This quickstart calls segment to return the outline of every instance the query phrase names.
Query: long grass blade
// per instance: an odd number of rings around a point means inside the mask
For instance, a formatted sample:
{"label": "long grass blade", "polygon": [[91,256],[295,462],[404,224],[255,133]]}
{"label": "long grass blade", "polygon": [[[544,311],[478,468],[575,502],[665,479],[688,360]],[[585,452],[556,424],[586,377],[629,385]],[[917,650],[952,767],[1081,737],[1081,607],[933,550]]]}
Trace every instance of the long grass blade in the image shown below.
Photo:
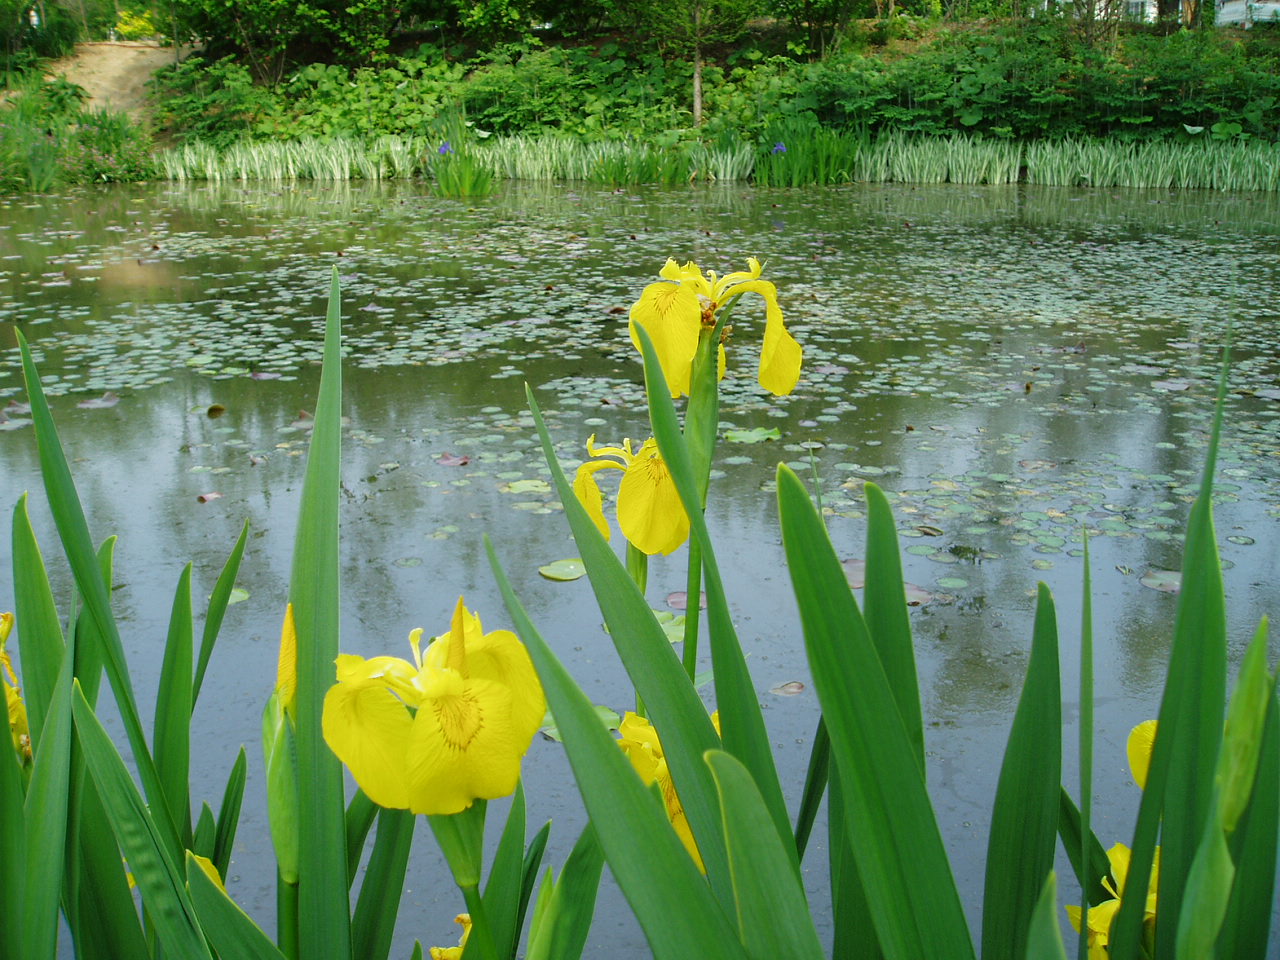
{"label": "long grass blade", "polygon": [[25,492],[13,509],[12,544],[15,619],[21,639],[23,688],[33,746],[38,748],[38,742],[62,662],[64,647],[63,632],[44,561],[29,518],[28,496]]}
{"label": "long grass blade", "polygon": [[514,956],[517,934],[517,915],[524,877],[523,863],[526,808],[524,788],[522,781],[517,786],[483,894],[486,913],[499,957]]}
{"label": "long grass blade", "polygon": [[1038,897],[1029,924],[1027,951],[1022,955],[1028,960],[1067,960],[1066,949],[1062,939],[1057,913],[1057,888],[1055,875],[1051,872],[1045,881],[1042,892]]}
{"label": "long grass blade", "polygon": [[896,699],[823,524],[798,477],[788,467],[779,466],[777,489],[784,545],[801,616],[808,655],[843,789],[844,809],[832,813],[843,818],[881,946],[889,960],[961,960],[973,957],[973,946],[937,824]]}
{"label": "long grass blade", "polygon": [[244,552],[250,525],[246,519],[239,536],[215,584],[206,614],[201,643],[193,680],[191,700],[193,708],[198,699],[207,667],[216,642]]}
{"label": "long grass blade", "polygon": [[552,443],[531,391],[525,391],[560,500],[615,647],[630,678],[664,744],[664,752],[713,886],[726,904],[733,902],[714,782],[701,758],[704,751],[721,745],[707,711],[645,599],[574,494],[555,455]]}
{"label": "long grass blade", "polygon": [[682,960],[695,956],[705,960],[741,960],[745,955],[733,928],[667,820],[666,815],[598,719],[594,708],[538,633],[512,589],[486,537],[486,551],[517,632],[529,650],[561,734],[580,791],[611,869],[638,919],[657,960]]}
{"label": "long grass blade", "polygon": [[107,811],[113,831],[138,885],[147,914],[158,942],[166,955],[187,960],[204,960],[211,957],[200,926],[187,894],[183,878],[167,850],[160,830],[109,737],[77,686],[72,704],[77,735],[83,747],[87,764]]}
{"label": "long grass blade", "polygon": [[[1104,879],[1110,880],[1110,864],[1104,847],[1092,831],[1087,834],[1087,841],[1082,843],[1082,815],[1066,788],[1059,790],[1058,809],[1058,833],[1076,875],[1083,878],[1084,897],[1091,906],[1114,898],[1113,894],[1102,884]],[[1084,869],[1081,853],[1083,848],[1089,856],[1089,867]]]}
{"label": "long grass blade", "polygon": [[1216,949],[1216,956],[1222,958],[1262,957],[1266,955],[1271,931],[1277,864],[1277,843],[1280,839],[1280,702],[1274,692],[1269,703],[1252,800],[1231,839],[1231,853],[1236,866],[1236,878]]}
{"label": "long grass blade", "polygon": [[866,570],[864,596],[864,617],[868,631],[875,645],[923,775],[924,771],[924,730],[913,644],[895,524],[887,498],[879,488],[872,485],[866,488],[867,509]]}
{"label": "long grass blade", "polygon": [[604,854],[592,827],[588,823],[573,847],[558,880],[552,881],[549,868],[547,882],[540,893],[526,960],[579,960],[585,945],[593,917],[604,860]]}
{"label": "long grass blade", "polygon": [[1040,583],[1027,675],[1009,736],[997,786],[989,838],[983,910],[983,960],[1020,960],[1026,951],[1030,919],[1054,862],[1061,777],[1061,695],[1055,608],[1049,589]]}
{"label": "long grass blade", "polygon": [[284,956],[246,913],[208,876],[191,855],[186,855],[185,869],[191,900],[213,947],[224,960],[284,960]]}
{"label": "long grass blade", "polygon": [[383,810],[379,812],[377,831],[368,867],[365,873],[352,922],[353,955],[364,960],[385,960],[389,953],[402,895],[406,870],[412,843],[415,818],[408,810]]}
{"label": "long grass blade", "polygon": [[[1158,716],[1158,730],[1134,835],[1126,886],[1136,891],[1148,888],[1158,832],[1161,844],[1155,955],[1173,956],[1184,888],[1208,816],[1226,699],[1226,624],[1224,591],[1212,516],[1212,489],[1227,379],[1227,362],[1224,357],[1216,410],[1199,494],[1192,507],[1186,533],[1181,585],[1166,683]],[[1116,960],[1138,956],[1145,898],[1124,896],[1112,927],[1109,947]]]}
{"label": "long grass blade", "polygon": [[228,869],[237,831],[247,775],[247,761],[244,747],[242,746],[233,765],[225,788],[217,817],[214,847],[210,858],[220,875],[225,877]]}
{"label": "long grass blade", "polygon": [[24,819],[27,832],[25,881],[23,887],[23,912],[20,917],[22,945],[19,955],[25,960],[52,960],[56,953],[59,899],[62,891],[63,870],[66,847],[68,798],[70,783],[72,716],[72,668],[75,642],[68,645],[48,708],[24,803]]}
{"label": "long grass blade", "polygon": [[[1082,805],[1080,809],[1080,841],[1076,848],[1079,858],[1075,863],[1082,864],[1089,862],[1089,852],[1084,838],[1091,836],[1092,826],[1093,736],[1094,715],[1093,704],[1093,646],[1091,564],[1087,532],[1083,540],[1083,570],[1079,702],[1079,770]],[[1077,960],[1086,960],[1088,948],[1088,930],[1083,923],[1077,941]],[[1082,891],[1087,892],[1089,880],[1084,874],[1077,872],[1077,879]],[[1086,905],[1092,905],[1089,895],[1085,892]]]}
{"label": "long grass blade", "polygon": [[724,751],[708,751],[707,760],[718,786],[734,886],[739,934],[751,957],[761,960],[784,960],[788,958],[822,960],[823,952],[800,881],[791,870],[790,839],[773,836],[770,815],[749,772],[741,762]]}
{"label": "long grass blade", "polygon": [[353,884],[359,865],[366,839],[379,809],[362,790],[357,789],[345,812],[346,857],[348,888]]}
{"label": "long grass blade", "polygon": [[332,273],[326,322],[323,366],[294,549],[290,594],[298,635],[297,732],[300,807],[299,830],[308,841],[299,848],[299,926],[301,955],[311,960],[347,960],[351,955],[350,909],[347,886],[343,777],[340,763],[324,742],[320,731],[323,696],[334,681],[334,664],[339,652],[338,502],[340,485],[342,375],[340,345],[340,298],[337,268]]}
{"label": "long grass blade", "polygon": [[177,828],[168,807],[162,784],[144,734],[118,630],[111,611],[107,585],[103,581],[85,518],[29,348],[21,331],[17,333],[44,483],[51,511],[78,589],[85,602],[85,610],[101,638],[101,652],[138,771],[162,838],[171,855],[176,856],[179,849]]}
{"label": "long grass blade", "polygon": [[169,807],[175,818],[185,847],[189,847],[191,830],[189,784],[192,701],[192,669],[194,634],[191,594],[191,564],[188,563],[181,574],[174,598],[160,677],[155,713],[155,757]]}
{"label": "long grass blade", "polygon": [[779,835],[791,852],[792,869],[799,875],[799,861],[795,853],[793,834],[758,699],[733,623],[724,587],[703,513],[696,465],[682,434],[664,374],[648,333],[638,323],[634,328],[643,353],[651,423],[658,445],[690,520],[691,529],[700,546],[707,593],[707,620],[714,672],[714,680],[724,748],[744,763],[760,790]]}

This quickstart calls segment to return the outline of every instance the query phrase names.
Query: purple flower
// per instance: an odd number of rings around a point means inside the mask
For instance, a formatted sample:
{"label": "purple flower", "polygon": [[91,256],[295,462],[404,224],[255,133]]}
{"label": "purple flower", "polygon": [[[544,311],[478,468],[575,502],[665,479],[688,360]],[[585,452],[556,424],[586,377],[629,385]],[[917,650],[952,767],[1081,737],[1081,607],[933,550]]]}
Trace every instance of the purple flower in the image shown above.
{"label": "purple flower", "polygon": [[772,147],[771,153],[774,154],[787,153],[787,148],[783,142],[779,141]]}
{"label": "purple flower", "polygon": [[443,156],[454,152],[450,142],[445,140],[438,149],[438,153]]}

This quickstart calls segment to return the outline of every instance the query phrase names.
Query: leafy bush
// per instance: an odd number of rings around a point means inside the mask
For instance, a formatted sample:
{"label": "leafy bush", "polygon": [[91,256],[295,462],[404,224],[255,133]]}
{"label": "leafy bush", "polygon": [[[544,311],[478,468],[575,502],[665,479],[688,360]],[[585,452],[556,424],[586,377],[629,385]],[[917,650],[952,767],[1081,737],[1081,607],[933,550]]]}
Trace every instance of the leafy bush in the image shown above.
{"label": "leafy bush", "polygon": [[46,191],[62,184],[142,180],[154,175],[149,135],[124,115],[83,109],[85,90],[61,78],[48,80],[40,79],[27,80],[7,105],[0,111],[0,192]]}
{"label": "leafy bush", "polygon": [[156,73],[152,81],[153,99],[157,106],[156,121],[183,139],[205,141],[218,145],[227,145],[249,134],[273,99],[270,91],[254,84],[249,70],[229,57],[211,63],[198,56],[193,56],[178,64]]}

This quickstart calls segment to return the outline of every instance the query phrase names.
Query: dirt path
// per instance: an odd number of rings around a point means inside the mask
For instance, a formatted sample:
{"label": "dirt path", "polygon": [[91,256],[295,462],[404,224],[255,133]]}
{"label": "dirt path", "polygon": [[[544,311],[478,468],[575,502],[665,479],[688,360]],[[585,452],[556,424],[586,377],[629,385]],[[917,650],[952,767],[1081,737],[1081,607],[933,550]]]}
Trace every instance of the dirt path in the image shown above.
{"label": "dirt path", "polygon": [[55,62],[47,70],[51,76],[60,75],[85,88],[89,94],[88,107],[128,113],[133,119],[140,119],[148,106],[147,82],[156,70],[175,62],[175,49],[171,46],[166,47],[144,42],[92,42],[77,44],[75,55]]}

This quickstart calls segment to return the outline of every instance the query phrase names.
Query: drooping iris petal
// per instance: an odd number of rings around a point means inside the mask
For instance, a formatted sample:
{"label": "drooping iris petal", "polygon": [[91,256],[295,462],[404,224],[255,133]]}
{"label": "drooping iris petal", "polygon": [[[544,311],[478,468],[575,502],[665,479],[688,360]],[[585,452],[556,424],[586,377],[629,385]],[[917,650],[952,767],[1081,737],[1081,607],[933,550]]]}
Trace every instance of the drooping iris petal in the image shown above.
{"label": "drooping iris petal", "polygon": [[627,539],[643,552],[650,555],[655,553],[670,554],[686,541],[689,533],[689,520],[667,466],[659,454],[655,440],[649,438],[624,473],[618,496],[618,513],[619,525]]}
{"label": "drooping iris petal", "polygon": [[608,460],[585,461],[577,470],[573,484],[574,493],[606,540],[611,540],[611,532],[603,511],[603,498],[594,474],[599,470],[608,468],[625,469],[624,465]]}
{"label": "drooping iris petal", "polygon": [[735,285],[727,296],[731,298],[747,292],[759,293],[766,303],[766,325],[759,366],[758,378],[762,387],[777,395],[787,395],[793,390],[798,380],[802,361],[802,348],[786,329],[782,312],[777,300],[776,288],[772,282],[752,279]]}
{"label": "drooping iris petal", "polygon": [[468,808],[476,798],[497,798],[514,792],[519,776],[521,759],[529,740],[517,741],[512,720],[510,690],[494,681],[462,678],[450,670],[429,670],[423,698],[417,713],[407,747],[408,761],[409,807],[414,813],[453,814]]}
{"label": "drooping iris petal", "polygon": [[322,732],[328,746],[350,770],[357,783],[374,802],[385,807],[403,809],[409,807],[409,786],[405,776],[407,745],[413,720],[405,706],[380,679],[363,679],[341,682],[330,688],[325,697],[322,716]]}
{"label": "drooping iris petal", "polygon": [[[696,292],[684,283],[659,282],[648,285],[630,311],[630,322],[643,326],[651,339],[669,389],[673,398],[688,394],[692,362],[696,353],[701,329],[702,305]],[[639,351],[639,340],[633,326],[630,335],[633,343]]]}
{"label": "drooping iris petal", "polygon": [[1156,720],[1147,720],[1134,727],[1127,740],[1127,754],[1132,774],[1139,787],[1145,789],[1158,724]]}

